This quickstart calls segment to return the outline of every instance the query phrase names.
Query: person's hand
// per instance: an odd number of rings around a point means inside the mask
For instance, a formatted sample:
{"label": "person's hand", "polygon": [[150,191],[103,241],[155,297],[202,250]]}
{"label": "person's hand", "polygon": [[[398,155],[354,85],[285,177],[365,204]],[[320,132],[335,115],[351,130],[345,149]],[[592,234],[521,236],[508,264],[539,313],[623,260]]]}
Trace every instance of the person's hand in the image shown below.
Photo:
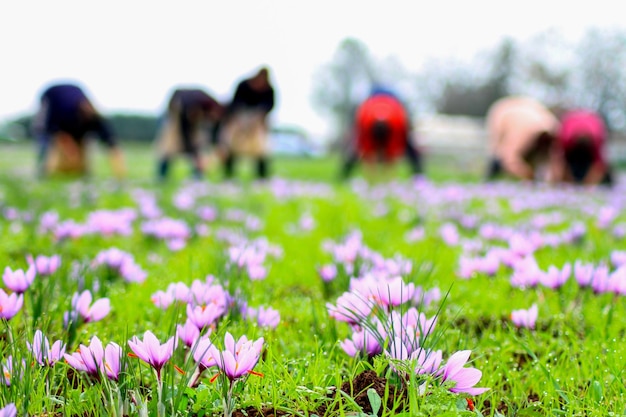
{"label": "person's hand", "polygon": [[127,173],[126,165],[121,150],[117,148],[111,149],[110,161],[113,174],[116,179],[123,179],[126,177]]}

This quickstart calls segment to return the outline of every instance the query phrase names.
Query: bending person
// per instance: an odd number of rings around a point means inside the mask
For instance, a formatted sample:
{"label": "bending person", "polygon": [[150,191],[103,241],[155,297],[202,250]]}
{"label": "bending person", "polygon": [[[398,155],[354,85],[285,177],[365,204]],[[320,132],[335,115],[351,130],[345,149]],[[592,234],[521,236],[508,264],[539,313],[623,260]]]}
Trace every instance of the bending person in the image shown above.
{"label": "bending person", "polygon": [[558,119],[542,104],[532,99],[524,97],[507,97],[497,101],[492,105],[487,114],[486,123],[490,141],[491,160],[486,175],[487,180],[491,180],[504,173],[517,178],[527,180],[539,179],[553,181],[557,179],[561,164],[560,160],[559,145],[556,138],[559,127]]}
{"label": "bending person", "polygon": [[38,142],[37,174],[41,177],[56,173],[87,175],[89,171],[89,165],[86,138],[87,133],[95,133],[104,145],[109,148],[110,161],[114,175],[119,178],[125,176],[125,166],[122,153],[113,137],[112,132],[108,124],[96,110],[81,88],[72,84],[59,84],[48,87],[43,93],[40,100],[40,108],[33,120],[33,130]]}
{"label": "bending person", "polygon": [[212,97],[201,89],[177,89],[173,93],[169,101],[165,119],[157,135],[158,151],[160,155],[158,165],[158,178],[163,181],[168,175],[171,159],[177,154],[182,153],[191,160],[193,176],[198,179],[203,177],[205,169],[201,151],[203,142],[203,135],[209,132],[209,127],[215,126],[219,121],[223,112],[223,107]]}
{"label": "bending person", "polygon": [[411,120],[408,112],[403,104],[394,93],[383,89],[374,89],[367,99],[360,104],[356,111],[352,136],[349,141],[349,149],[342,167],[342,178],[348,178],[358,162],[362,160],[367,163],[375,163],[379,162],[390,164],[394,162],[401,156],[406,156],[414,174],[422,173],[421,155],[413,143],[411,135]]}
{"label": "bending person", "polygon": [[577,110],[566,113],[561,120],[561,128],[558,135],[564,158],[562,181],[588,185],[599,184],[611,185],[612,181],[611,171],[604,154],[604,149],[607,133],[604,121],[597,113],[585,110]]}
{"label": "bending person", "polygon": [[268,144],[268,115],[274,107],[274,89],[269,80],[269,72],[267,68],[262,68],[252,77],[241,81],[238,85],[233,98],[228,107],[227,112],[220,135],[220,140],[225,154],[224,161],[224,174],[228,178],[233,177],[237,157],[246,156],[257,160],[257,177],[263,179],[269,177]]}

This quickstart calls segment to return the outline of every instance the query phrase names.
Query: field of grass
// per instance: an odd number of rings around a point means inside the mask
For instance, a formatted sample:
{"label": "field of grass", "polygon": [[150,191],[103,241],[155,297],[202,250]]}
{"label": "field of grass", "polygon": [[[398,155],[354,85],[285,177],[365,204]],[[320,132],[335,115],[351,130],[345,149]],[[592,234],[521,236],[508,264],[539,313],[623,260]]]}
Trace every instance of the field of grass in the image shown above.
{"label": "field of grass", "polygon": [[[426,178],[412,180],[405,166],[375,176],[361,169],[353,182],[338,182],[338,159],[275,159],[271,182],[254,183],[249,165],[243,160],[239,180],[223,183],[217,166],[203,182],[189,182],[187,161],[178,159],[171,181],[156,184],[152,148],[127,147],[128,180],[110,181],[105,157],[96,155],[93,177],[86,181],[34,180],[32,148],[21,145],[4,145],[0,152],[1,268],[28,270],[30,257],[59,255],[61,264],[49,277],[39,273],[23,295],[23,305],[14,317],[7,318],[10,273],[0,294],[0,317],[5,317],[0,333],[0,405],[15,404],[18,415],[222,415],[230,381],[212,365],[196,381],[193,347],[185,347],[182,339],[157,375],[131,348],[128,341],[151,330],[162,343],[176,335],[176,326],[184,324],[194,303],[176,302],[160,307],[157,294],[174,294],[173,283],[204,288],[205,293],[220,290],[228,294],[226,311],[200,331],[222,350],[226,333],[264,342],[255,370],[233,386],[235,415],[371,415],[374,398],[338,390],[370,369],[384,383],[379,395],[398,407],[381,406],[378,415],[595,416],[626,415],[625,359],[626,229],[624,187],[599,190],[479,182],[483,161],[432,154],[426,164]],[[452,392],[454,381],[444,381],[443,371],[415,372],[420,360],[400,355],[395,339],[417,331],[405,323],[395,328],[393,316],[407,314],[411,305],[437,321],[433,329],[421,329],[414,352],[442,352],[441,370],[456,351],[471,350],[469,365],[483,372],[476,386],[490,389],[478,395]],[[112,380],[105,366],[93,375],[75,368],[64,356],[52,367],[28,349],[38,329],[52,341],[64,341],[66,355],[86,350],[93,338],[122,347],[120,374]],[[376,284],[378,289],[359,296],[377,305],[353,326],[330,316],[343,293]],[[88,289],[95,299],[109,299],[110,311],[98,320],[86,320],[66,313],[79,310],[72,296]],[[382,352],[349,356],[340,343],[364,328],[376,335]],[[535,303],[539,311],[535,326],[516,326],[511,319],[512,310],[527,309]],[[124,272],[111,258],[100,263],[98,256],[114,247],[138,269]],[[246,313],[242,306],[275,310],[281,318],[269,324]],[[336,277],[325,282],[319,275],[323,266],[336,268]],[[412,290],[441,295],[429,303]],[[195,304],[205,313],[217,297]],[[393,292],[400,302],[381,302]],[[399,275],[402,279],[400,290],[390,285]]]}

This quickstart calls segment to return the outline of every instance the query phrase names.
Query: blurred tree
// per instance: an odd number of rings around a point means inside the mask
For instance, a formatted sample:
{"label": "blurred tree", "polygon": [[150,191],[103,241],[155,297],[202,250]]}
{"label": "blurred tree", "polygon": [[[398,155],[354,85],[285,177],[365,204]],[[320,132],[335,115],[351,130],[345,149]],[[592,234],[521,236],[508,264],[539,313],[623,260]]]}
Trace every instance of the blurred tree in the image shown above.
{"label": "blurred tree", "polygon": [[377,59],[371,55],[366,46],[358,40],[353,38],[346,38],[338,47],[331,61],[321,67],[317,72],[313,81],[312,102],[315,108],[321,113],[332,118],[336,134],[333,142],[338,145],[345,141],[352,129],[352,123],[357,106],[369,93],[372,87],[376,85],[389,88],[397,92],[410,110],[421,104],[417,91],[416,77],[408,72],[399,60],[394,57],[387,57],[383,59]]}
{"label": "blurred tree", "polygon": [[366,46],[356,39],[349,38],[342,41],[335,53],[332,61],[321,67],[315,75],[312,96],[313,105],[322,113],[332,117],[340,139],[349,131],[356,107],[376,78],[375,71],[375,65]]}
{"label": "blurred tree", "polygon": [[[114,114],[116,115],[105,116],[110,124],[117,137],[124,141],[130,141],[149,142],[153,140],[156,134],[159,122],[158,118],[154,116],[142,115]],[[30,129],[32,118],[31,114],[26,116],[22,116],[7,122],[3,130],[6,130],[6,135],[16,139],[24,139],[32,137]]]}
{"label": "blurred tree", "polygon": [[572,73],[572,63],[575,57],[573,44],[565,40],[559,31],[553,29],[540,33],[533,37],[520,47],[516,66],[518,70],[513,80],[512,92],[530,96],[555,109],[566,107],[571,100],[571,90],[570,86]]}
{"label": "blurred tree", "polygon": [[148,142],[154,140],[158,127],[159,122],[158,118],[154,116],[138,115],[115,114],[107,117],[116,136],[123,140],[133,141]]}
{"label": "blurred tree", "polygon": [[435,100],[435,106],[438,112],[453,115],[466,115],[478,117],[484,116],[493,102],[500,98],[510,94],[510,86],[515,67],[516,49],[514,41],[507,38],[499,46],[496,51],[482,61],[487,63],[486,77],[482,74],[476,74],[475,65],[454,69],[456,75],[450,78],[450,73],[444,75],[447,79],[440,94]]}
{"label": "blurred tree", "polygon": [[626,33],[618,30],[605,30],[591,29],[585,35],[576,50],[576,61],[572,64],[577,70],[572,82],[573,100],[576,105],[592,109],[600,113],[605,119],[609,128],[613,130],[626,130]]}

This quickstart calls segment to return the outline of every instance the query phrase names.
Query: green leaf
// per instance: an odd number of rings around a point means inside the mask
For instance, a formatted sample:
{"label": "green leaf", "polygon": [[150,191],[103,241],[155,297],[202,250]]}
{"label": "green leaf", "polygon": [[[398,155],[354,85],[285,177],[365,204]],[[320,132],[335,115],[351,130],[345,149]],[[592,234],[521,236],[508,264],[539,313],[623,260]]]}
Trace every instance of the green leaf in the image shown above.
{"label": "green leaf", "polygon": [[602,386],[600,382],[596,380],[594,380],[591,385],[589,393],[590,394],[592,399],[597,403],[601,402],[603,398],[603,391]]}
{"label": "green leaf", "polygon": [[370,404],[372,408],[372,415],[378,415],[378,411],[379,411],[382,403],[380,395],[372,388],[371,388],[367,390],[367,392],[368,398],[370,402]]}

